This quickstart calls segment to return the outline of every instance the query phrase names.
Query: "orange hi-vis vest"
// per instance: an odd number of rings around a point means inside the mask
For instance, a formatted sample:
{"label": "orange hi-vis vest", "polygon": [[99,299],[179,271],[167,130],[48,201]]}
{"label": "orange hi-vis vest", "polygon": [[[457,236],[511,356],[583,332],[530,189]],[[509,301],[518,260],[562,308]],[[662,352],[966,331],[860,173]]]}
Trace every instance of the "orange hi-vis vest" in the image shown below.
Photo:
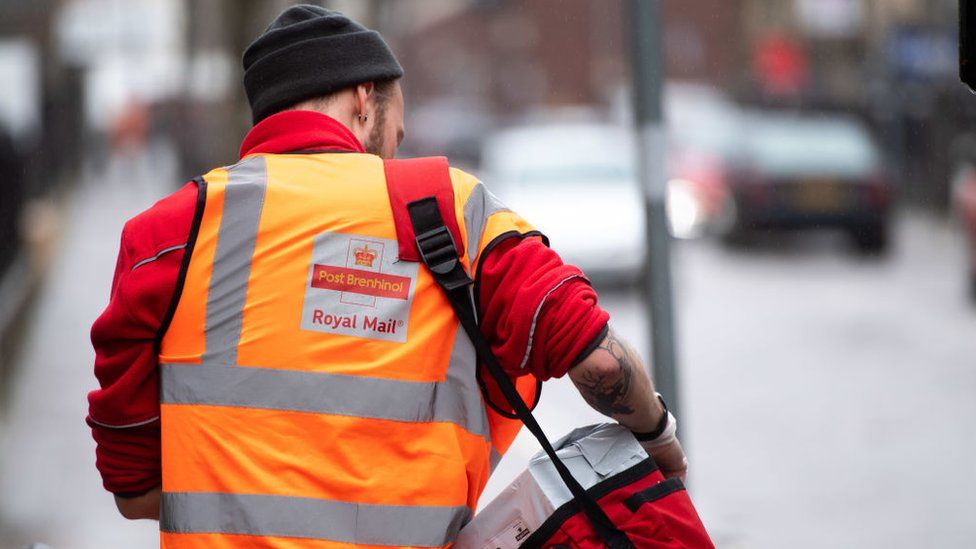
{"label": "orange hi-vis vest", "polygon": [[[161,546],[169,548],[230,548],[449,547],[457,532],[470,518],[493,467],[511,444],[521,425],[486,406],[476,381],[476,352],[440,288],[421,264],[400,259],[383,161],[370,154],[328,152],[303,154],[255,154],[232,166],[211,171],[200,180],[200,199],[178,288],[180,293],[160,343],[162,470]],[[502,206],[473,176],[450,169],[464,267],[473,275],[481,256],[495,240],[534,232],[525,221]],[[519,378],[520,392],[532,399],[534,379]]]}

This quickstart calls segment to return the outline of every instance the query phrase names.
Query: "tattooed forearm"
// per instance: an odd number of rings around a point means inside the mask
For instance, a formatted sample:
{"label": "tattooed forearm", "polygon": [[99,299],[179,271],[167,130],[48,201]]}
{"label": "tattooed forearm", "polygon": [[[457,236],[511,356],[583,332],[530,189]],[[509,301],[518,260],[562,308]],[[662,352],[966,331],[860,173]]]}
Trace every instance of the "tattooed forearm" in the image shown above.
{"label": "tattooed forearm", "polygon": [[599,346],[569,371],[569,375],[588,404],[599,412],[615,419],[622,425],[636,432],[644,433],[652,431],[659,423],[664,410],[654,395],[653,383],[638,354],[611,329]]}
{"label": "tattooed forearm", "polygon": [[575,382],[585,400],[596,410],[608,416],[632,415],[635,411],[630,401],[630,394],[635,368],[639,367],[626,343],[620,340],[611,332],[594,353],[604,353],[609,356],[614,367],[583,371]]}

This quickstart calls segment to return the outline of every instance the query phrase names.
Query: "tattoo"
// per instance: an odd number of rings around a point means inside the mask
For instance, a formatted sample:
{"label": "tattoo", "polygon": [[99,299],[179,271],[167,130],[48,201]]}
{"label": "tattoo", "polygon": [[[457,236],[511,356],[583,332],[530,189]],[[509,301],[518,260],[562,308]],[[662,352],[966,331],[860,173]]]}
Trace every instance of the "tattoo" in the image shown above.
{"label": "tattoo", "polygon": [[626,403],[629,396],[635,365],[630,348],[611,331],[605,341],[593,352],[605,352],[613,358],[617,365],[618,373],[614,374],[591,372],[585,372],[582,379],[576,382],[584,398],[593,408],[607,416],[629,415],[635,412],[634,408]]}

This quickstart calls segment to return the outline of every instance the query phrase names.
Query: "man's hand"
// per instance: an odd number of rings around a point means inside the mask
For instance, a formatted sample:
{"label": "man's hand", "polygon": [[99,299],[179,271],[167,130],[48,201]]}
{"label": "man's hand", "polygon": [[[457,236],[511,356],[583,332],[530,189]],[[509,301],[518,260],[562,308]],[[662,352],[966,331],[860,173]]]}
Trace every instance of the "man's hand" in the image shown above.
{"label": "man's hand", "polygon": [[126,518],[131,520],[144,519],[148,519],[159,520],[160,510],[161,487],[157,487],[142,495],[133,497],[125,497],[115,496],[115,502],[121,514]]}

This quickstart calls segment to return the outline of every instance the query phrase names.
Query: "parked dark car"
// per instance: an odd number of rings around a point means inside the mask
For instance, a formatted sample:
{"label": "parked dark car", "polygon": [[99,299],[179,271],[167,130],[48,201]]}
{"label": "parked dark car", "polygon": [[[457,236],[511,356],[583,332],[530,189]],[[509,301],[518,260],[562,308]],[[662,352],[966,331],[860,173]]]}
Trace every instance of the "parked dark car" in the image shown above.
{"label": "parked dark car", "polygon": [[727,179],[729,194],[724,216],[724,231],[728,240],[740,242],[756,230],[786,230],[833,228],[846,230],[862,253],[882,253],[888,248],[889,221],[893,190],[885,176],[880,153],[864,125],[855,119],[836,115],[812,116],[762,113],[744,116],[740,147]]}

